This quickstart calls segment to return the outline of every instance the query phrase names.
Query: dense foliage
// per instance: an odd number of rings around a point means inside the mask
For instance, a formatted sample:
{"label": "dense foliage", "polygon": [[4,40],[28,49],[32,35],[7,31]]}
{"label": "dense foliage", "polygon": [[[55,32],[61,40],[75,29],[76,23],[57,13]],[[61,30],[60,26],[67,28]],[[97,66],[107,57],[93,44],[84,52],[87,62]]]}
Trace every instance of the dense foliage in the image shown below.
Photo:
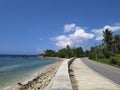
{"label": "dense foliage", "polygon": [[86,50],[85,53],[81,47],[74,48],[70,48],[68,44],[66,47],[66,48],[61,49],[56,52],[57,51],[49,50],[45,50],[45,53],[40,55],[46,57],[57,57],[64,58],[79,57],[89,57],[90,59],[105,63],[115,65],[120,66],[120,35],[113,35],[113,32],[111,30],[107,29],[103,31],[103,38],[102,42],[103,41],[101,45],[96,46],[92,47],[91,48],[90,50]]}
{"label": "dense foliage", "polygon": [[116,65],[120,66],[120,35],[113,35],[112,31],[108,29],[107,28],[104,32],[103,30],[103,43],[101,45],[92,47],[91,48],[90,50],[85,52],[86,56],[87,56],[91,59],[96,60],[101,62],[110,64],[115,65]]}
{"label": "dense foliage", "polygon": [[67,48],[60,49],[60,50],[56,52],[52,50],[45,50],[45,54],[40,54],[45,57],[47,56],[48,57],[56,57],[65,58],[78,57],[83,57],[84,56],[84,52],[81,47],[71,49],[68,44],[66,47]]}

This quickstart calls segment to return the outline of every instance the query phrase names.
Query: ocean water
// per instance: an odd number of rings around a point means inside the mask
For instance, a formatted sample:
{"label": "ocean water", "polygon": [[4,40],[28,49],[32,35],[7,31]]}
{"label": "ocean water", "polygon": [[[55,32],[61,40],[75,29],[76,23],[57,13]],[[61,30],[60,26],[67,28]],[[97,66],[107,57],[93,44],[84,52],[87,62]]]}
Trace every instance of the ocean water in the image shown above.
{"label": "ocean water", "polygon": [[18,56],[16,57],[0,56],[0,90],[4,90],[4,88],[8,87],[18,82],[19,82],[24,79],[36,72],[38,71],[36,70],[40,70],[44,67],[54,63],[58,61],[57,60],[49,59],[40,58],[36,57],[18,57]]}

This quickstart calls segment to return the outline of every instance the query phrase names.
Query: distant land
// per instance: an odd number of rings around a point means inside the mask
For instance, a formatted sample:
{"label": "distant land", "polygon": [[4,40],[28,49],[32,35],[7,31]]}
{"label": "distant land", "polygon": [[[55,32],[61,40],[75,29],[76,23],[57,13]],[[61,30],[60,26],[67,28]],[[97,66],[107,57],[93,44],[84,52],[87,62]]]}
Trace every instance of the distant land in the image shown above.
{"label": "distant land", "polygon": [[37,57],[39,55],[24,55],[20,54],[22,55],[14,54],[0,54],[0,57],[14,57],[12,58],[21,57]]}

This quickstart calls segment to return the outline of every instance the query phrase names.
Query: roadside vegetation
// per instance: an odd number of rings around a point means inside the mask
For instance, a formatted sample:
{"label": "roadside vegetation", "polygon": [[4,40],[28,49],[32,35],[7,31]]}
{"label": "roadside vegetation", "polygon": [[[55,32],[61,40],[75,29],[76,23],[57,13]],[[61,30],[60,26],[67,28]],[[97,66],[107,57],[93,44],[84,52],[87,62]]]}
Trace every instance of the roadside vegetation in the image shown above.
{"label": "roadside vegetation", "polygon": [[40,56],[47,57],[54,57],[65,58],[78,57],[83,57],[84,56],[84,52],[82,48],[83,47],[73,48],[72,49],[68,46],[70,45],[67,45],[66,48],[61,49],[55,52],[54,50],[45,50],[45,53],[44,54],[40,54]]}
{"label": "roadside vegetation", "polygon": [[85,55],[90,58],[90,59],[95,60],[99,62],[100,62],[113,65],[120,67],[120,35],[113,35],[112,31],[108,29],[107,28],[104,32],[103,30],[103,37],[102,44],[98,46],[90,47],[92,48],[88,51],[89,50],[85,51]]}
{"label": "roadside vegetation", "polygon": [[83,51],[82,47],[72,48],[71,49],[69,45],[66,46],[66,48],[61,49],[57,51],[51,50],[45,50],[45,53],[44,54],[40,54],[40,56],[47,57],[57,57],[64,58],[79,57],[89,57],[89,59],[104,63],[112,65],[119,67],[120,67],[120,35],[114,35],[112,31],[108,29],[107,29],[103,31],[103,37],[102,44],[97,46],[91,47],[91,49],[89,50]]}

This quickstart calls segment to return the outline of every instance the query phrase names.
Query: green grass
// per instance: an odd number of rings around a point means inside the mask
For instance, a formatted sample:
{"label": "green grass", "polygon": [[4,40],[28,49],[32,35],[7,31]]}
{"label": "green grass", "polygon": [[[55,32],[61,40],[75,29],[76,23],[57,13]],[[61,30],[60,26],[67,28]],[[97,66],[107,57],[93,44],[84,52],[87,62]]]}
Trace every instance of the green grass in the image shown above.
{"label": "green grass", "polygon": [[96,60],[95,61],[107,64],[117,67],[119,67],[120,69],[120,55],[114,55],[116,56],[111,56],[109,59],[105,58],[99,58]]}
{"label": "green grass", "polygon": [[109,63],[109,59],[103,58],[98,58],[96,61],[103,63],[109,64],[107,63]]}

